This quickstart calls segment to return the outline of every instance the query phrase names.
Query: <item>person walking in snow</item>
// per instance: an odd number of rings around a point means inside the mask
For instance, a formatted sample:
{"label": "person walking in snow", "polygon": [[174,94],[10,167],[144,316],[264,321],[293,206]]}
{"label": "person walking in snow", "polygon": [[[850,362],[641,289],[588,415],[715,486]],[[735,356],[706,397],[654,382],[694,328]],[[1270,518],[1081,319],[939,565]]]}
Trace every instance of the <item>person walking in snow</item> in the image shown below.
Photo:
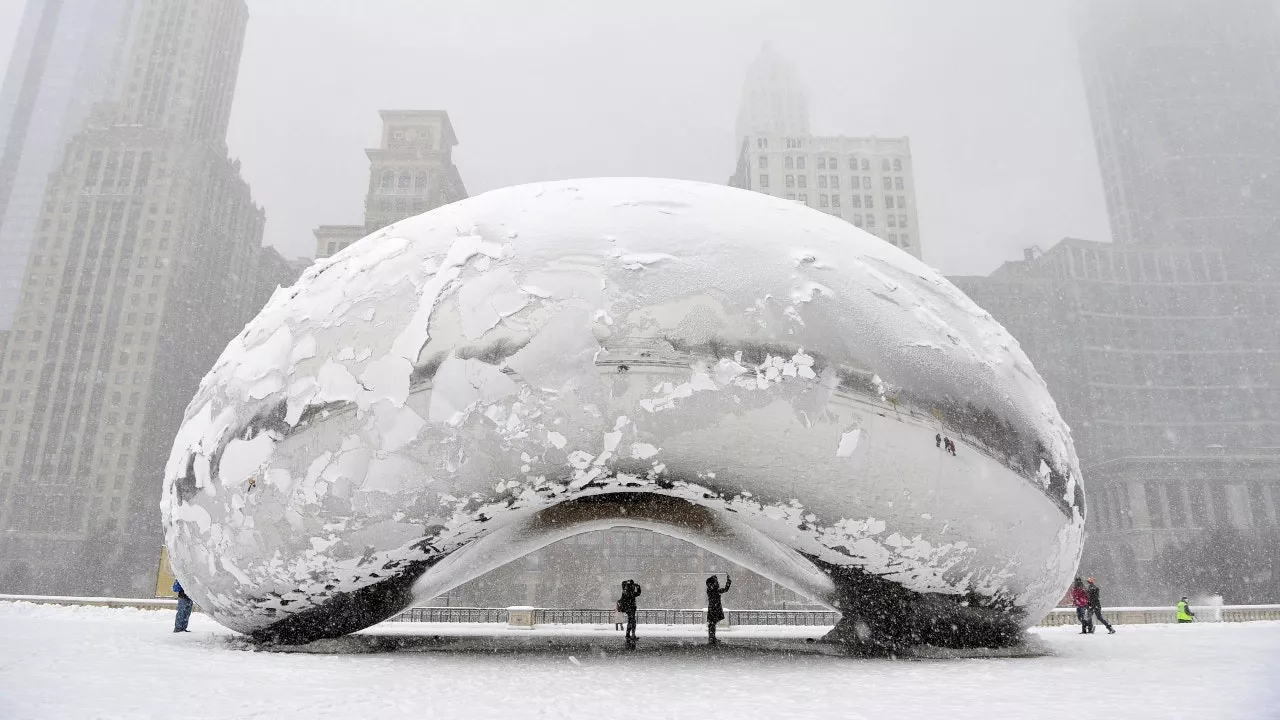
{"label": "person walking in snow", "polygon": [[729,591],[731,586],[731,579],[727,573],[724,588],[720,588],[717,576],[709,576],[706,581],[707,603],[707,615],[709,644],[718,644],[716,633],[717,624],[725,618],[721,596]]}
{"label": "person walking in snow", "polygon": [[177,594],[178,601],[174,627],[173,632],[189,632],[188,627],[189,620],[193,607],[193,602],[185,592],[179,582],[175,579],[171,588],[173,592]]}
{"label": "person walking in snow", "polygon": [[1177,604],[1176,609],[1178,623],[1190,623],[1195,621],[1195,616],[1190,607],[1186,596],[1183,596]]}
{"label": "person walking in snow", "polygon": [[1089,577],[1087,581],[1086,593],[1088,602],[1088,610],[1087,615],[1090,621],[1089,633],[1094,632],[1095,628],[1093,624],[1094,617],[1105,626],[1109,634],[1114,634],[1115,630],[1102,614],[1102,609],[1100,597],[1100,589],[1095,582],[1095,578]]}
{"label": "person walking in snow", "polygon": [[942,437],[939,432],[939,434],[935,434],[935,441],[936,447],[941,447],[942,441]]}
{"label": "person walking in snow", "polygon": [[1081,578],[1077,577],[1074,581],[1070,591],[1073,604],[1076,610],[1077,617],[1081,627],[1081,634],[1088,634],[1091,630],[1092,624],[1091,619],[1088,614],[1088,596]]}
{"label": "person walking in snow", "polygon": [[637,639],[636,634],[637,620],[636,622],[637,608],[636,598],[642,594],[642,587],[633,580],[629,579],[622,582],[622,594],[617,604],[617,610],[626,615],[626,625],[625,640],[632,641]]}

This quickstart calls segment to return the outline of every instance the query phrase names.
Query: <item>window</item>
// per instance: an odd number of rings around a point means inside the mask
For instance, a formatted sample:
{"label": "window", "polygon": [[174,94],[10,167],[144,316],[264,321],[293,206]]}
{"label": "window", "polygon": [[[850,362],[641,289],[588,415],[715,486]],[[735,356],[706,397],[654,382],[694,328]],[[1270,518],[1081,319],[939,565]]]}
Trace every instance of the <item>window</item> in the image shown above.
{"label": "window", "polygon": [[425,171],[421,171],[415,174],[415,189],[421,194],[425,194],[428,187],[428,176]]}
{"label": "window", "polygon": [[874,202],[874,197],[869,195],[864,197],[864,206],[869,209],[873,208],[875,207]]}
{"label": "window", "polygon": [[869,171],[871,166],[870,165],[870,160],[865,158],[861,160],[861,171]]}
{"label": "window", "polygon": [[855,214],[853,222],[854,222],[855,226],[859,227],[863,227],[863,216],[860,214]]}
{"label": "window", "polygon": [[862,188],[869,191],[872,187],[872,178],[869,176],[864,176],[862,179]]}
{"label": "window", "polygon": [[335,253],[337,248],[336,249],[337,243],[334,241],[330,241],[327,245],[327,254],[331,255]]}
{"label": "window", "polygon": [[875,221],[875,215],[869,214],[865,216],[866,228],[874,228],[876,224]]}
{"label": "window", "polygon": [[786,199],[794,201],[796,199],[796,195],[793,193],[789,193],[787,194],[786,195]]}
{"label": "window", "polygon": [[895,207],[894,200],[893,196],[886,196],[885,201],[885,207],[888,209],[892,209]]}
{"label": "window", "polygon": [[859,195],[853,195],[851,201],[851,207],[856,208],[862,208],[862,197]]}
{"label": "window", "polygon": [[900,209],[906,209],[907,207],[905,196],[897,196],[897,207]]}
{"label": "window", "polygon": [[832,194],[831,199],[832,207],[838,208],[841,207],[841,196],[837,194]]}
{"label": "window", "polygon": [[799,202],[807,204],[807,194],[803,193],[798,194],[798,200]]}
{"label": "window", "polygon": [[816,159],[816,169],[821,170],[826,170],[826,157],[821,156]]}
{"label": "window", "polygon": [[819,175],[817,179],[819,188],[827,188],[827,175]]}
{"label": "window", "polygon": [[763,188],[769,188],[769,176],[766,174],[760,174],[759,179],[759,186]]}
{"label": "window", "polygon": [[826,194],[819,194],[819,206],[824,208],[829,207],[829,196]]}
{"label": "window", "polygon": [[837,161],[835,157],[830,157],[828,161],[828,166],[830,170],[834,171],[838,169]]}
{"label": "window", "polygon": [[839,180],[839,176],[833,175],[830,179],[830,183],[831,183],[830,187],[833,189],[839,189],[840,185]]}
{"label": "window", "polygon": [[908,215],[898,215],[899,228],[908,228]]}
{"label": "window", "polygon": [[897,224],[896,223],[896,217],[892,214],[887,215],[887,226],[891,228],[896,228]]}
{"label": "window", "polygon": [[891,164],[889,158],[882,158],[882,171],[887,172],[891,170]]}
{"label": "window", "polygon": [[796,169],[806,169],[806,158],[802,156],[796,158]]}
{"label": "window", "polygon": [[398,182],[398,189],[407,189],[411,187],[411,175],[407,172],[403,172],[399,175]]}
{"label": "window", "polygon": [[784,160],[784,169],[794,169],[794,158],[788,155]]}
{"label": "window", "polygon": [[893,166],[893,170],[896,172],[902,172],[902,163],[901,159],[894,159],[892,162]]}
{"label": "window", "polygon": [[887,240],[892,244],[896,246],[898,245],[898,235],[895,233],[888,233]]}
{"label": "window", "polygon": [[850,157],[848,163],[850,171],[858,171],[858,158]]}
{"label": "window", "polygon": [[384,170],[381,175],[380,186],[381,189],[389,189],[392,187],[394,180],[394,173],[389,170]]}
{"label": "window", "polygon": [[758,159],[758,165],[759,169],[768,169],[768,160],[767,156],[761,155]]}
{"label": "window", "polygon": [[798,183],[798,187],[803,189],[807,187],[807,176],[803,175],[799,175],[797,179]]}
{"label": "window", "polygon": [[757,138],[757,148],[764,149],[768,147],[768,143],[767,138]]}
{"label": "window", "polygon": [[910,236],[909,234],[901,234],[901,247],[906,248],[911,248]]}
{"label": "window", "polygon": [[892,188],[893,178],[887,176],[882,177],[883,183],[883,188],[886,190],[891,190]]}
{"label": "window", "polygon": [[795,185],[795,180],[794,175],[786,175],[785,184],[787,188],[793,188]]}
{"label": "window", "polygon": [[904,179],[900,176],[895,178],[895,188],[898,190],[904,190]]}

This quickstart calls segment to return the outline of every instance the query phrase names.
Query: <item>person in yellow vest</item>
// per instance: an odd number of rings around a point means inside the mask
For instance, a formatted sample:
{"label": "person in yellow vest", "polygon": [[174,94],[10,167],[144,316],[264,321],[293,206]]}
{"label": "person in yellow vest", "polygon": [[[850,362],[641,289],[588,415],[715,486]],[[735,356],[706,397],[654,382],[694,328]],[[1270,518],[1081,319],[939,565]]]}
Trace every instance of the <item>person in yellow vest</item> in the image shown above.
{"label": "person in yellow vest", "polygon": [[1187,623],[1194,622],[1195,616],[1191,610],[1186,596],[1183,596],[1176,606],[1177,618],[1177,623]]}

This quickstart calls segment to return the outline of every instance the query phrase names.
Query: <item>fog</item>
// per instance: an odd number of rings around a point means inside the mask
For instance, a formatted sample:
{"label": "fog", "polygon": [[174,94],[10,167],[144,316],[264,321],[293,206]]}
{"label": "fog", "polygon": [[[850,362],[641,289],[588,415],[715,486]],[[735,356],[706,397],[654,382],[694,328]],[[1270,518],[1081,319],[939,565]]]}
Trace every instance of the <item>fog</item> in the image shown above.
{"label": "fog", "polygon": [[526,182],[589,176],[646,175],[724,183],[735,167],[734,118],[747,66],[767,40],[790,59],[809,94],[814,133],[911,137],[925,260],[948,274],[986,273],[1030,244],[1046,246],[1067,235],[1105,241],[1109,235],[1083,93],[1063,3],[1010,0],[940,3],[925,0],[779,3],[752,1],[609,3],[556,0],[537,3],[376,0],[354,4],[338,0],[250,0],[251,17],[229,142],[268,217],[266,239],[287,255],[313,254],[315,225],[360,221],[368,166],[363,149],[377,144],[380,108],[447,109],[460,140],[455,157],[470,194]]}

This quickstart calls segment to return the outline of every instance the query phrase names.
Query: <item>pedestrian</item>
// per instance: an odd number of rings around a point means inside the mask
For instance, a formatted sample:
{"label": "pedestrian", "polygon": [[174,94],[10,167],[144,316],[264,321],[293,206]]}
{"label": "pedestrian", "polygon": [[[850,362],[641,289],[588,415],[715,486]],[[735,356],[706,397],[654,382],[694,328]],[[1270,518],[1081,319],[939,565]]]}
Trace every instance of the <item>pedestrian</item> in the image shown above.
{"label": "pedestrian", "polygon": [[1088,602],[1088,616],[1090,620],[1090,632],[1094,632],[1094,627],[1092,621],[1095,617],[1099,621],[1107,628],[1109,634],[1114,634],[1115,630],[1102,614],[1102,608],[1100,598],[1100,589],[1097,585],[1094,578],[1091,577],[1087,579],[1086,591]]}
{"label": "pedestrian", "polygon": [[1177,618],[1177,623],[1190,623],[1195,621],[1195,615],[1192,611],[1188,603],[1188,598],[1184,595],[1176,606]]}
{"label": "pedestrian", "polygon": [[637,620],[636,622],[637,607],[636,598],[642,594],[642,587],[631,578],[622,582],[622,594],[617,605],[618,611],[624,613],[626,617],[626,627],[625,640],[632,641],[637,640],[636,633]]}
{"label": "pedestrian", "polygon": [[185,592],[179,582],[175,579],[171,588],[173,592],[177,594],[178,601],[174,627],[173,632],[189,632],[188,627],[189,620],[193,607],[193,602]]}
{"label": "pedestrian", "polygon": [[1077,577],[1074,581],[1070,591],[1073,604],[1076,610],[1077,617],[1081,627],[1081,634],[1088,634],[1092,625],[1091,619],[1088,614],[1088,596],[1081,578]]}
{"label": "pedestrian", "polygon": [[719,585],[717,576],[709,576],[706,581],[707,603],[707,615],[709,644],[719,644],[716,635],[717,623],[725,618],[721,596],[729,591],[731,586],[731,578],[726,573],[726,583],[722,589]]}
{"label": "pedestrian", "polygon": [[935,434],[935,441],[936,447],[941,447],[942,441],[942,437],[939,432],[939,434]]}
{"label": "pedestrian", "polygon": [[615,629],[619,631],[624,630],[624,626],[626,622],[626,615],[621,610],[621,605],[620,602],[615,604],[615,611],[613,615],[613,618]]}

